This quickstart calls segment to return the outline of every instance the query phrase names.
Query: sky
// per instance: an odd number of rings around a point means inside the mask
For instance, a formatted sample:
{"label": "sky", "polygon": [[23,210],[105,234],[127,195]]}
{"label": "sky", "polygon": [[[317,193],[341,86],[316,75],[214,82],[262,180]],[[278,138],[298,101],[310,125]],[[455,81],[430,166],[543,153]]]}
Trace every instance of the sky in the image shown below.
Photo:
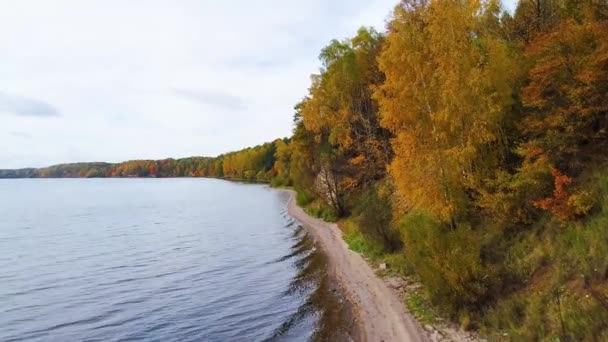
{"label": "sky", "polygon": [[[118,162],[133,159],[160,159],[169,157],[212,156],[291,135],[293,107],[307,92],[311,74],[319,70],[318,53],[331,39],[352,37],[360,26],[372,26],[382,31],[397,0],[161,0],[18,0],[0,0],[0,168],[40,167],[60,163],[84,161]],[[512,9],[516,0],[508,0],[505,6]]]}

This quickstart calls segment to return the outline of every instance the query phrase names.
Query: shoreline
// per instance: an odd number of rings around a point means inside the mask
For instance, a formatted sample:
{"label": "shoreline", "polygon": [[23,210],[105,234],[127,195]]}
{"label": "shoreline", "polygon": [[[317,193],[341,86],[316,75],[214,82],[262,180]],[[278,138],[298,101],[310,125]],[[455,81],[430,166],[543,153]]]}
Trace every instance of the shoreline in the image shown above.
{"label": "shoreline", "polygon": [[289,215],[298,220],[312,236],[327,256],[329,276],[336,280],[353,308],[356,326],[353,335],[363,341],[382,341],[387,342],[394,341],[405,342],[409,341],[416,342],[428,341],[426,333],[416,320],[406,310],[404,303],[395,292],[391,290],[383,280],[378,277],[368,263],[357,253],[349,249],[342,237],[339,228],[335,225],[310,216],[296,204],[294,191],[282,189],[290,194],[287,206]]}

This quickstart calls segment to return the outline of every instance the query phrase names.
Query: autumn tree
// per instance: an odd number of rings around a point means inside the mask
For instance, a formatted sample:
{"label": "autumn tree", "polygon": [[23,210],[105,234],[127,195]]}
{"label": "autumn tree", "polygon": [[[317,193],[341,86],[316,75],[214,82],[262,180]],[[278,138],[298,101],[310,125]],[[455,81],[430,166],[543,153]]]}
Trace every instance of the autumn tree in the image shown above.
{"label": "autumn tree", "polygon": [[528,151],[538,147],[547,155],[551,164],[564,171],[577,174],[586,160],[605,154],[608,135],[608,41],[608,24],[591,21],[580,23],[568,21],[563,23],[554,31],[541,36],[528,48],[527,57],[535,63],[529,73],[529,84],[523,91],[523,102],[530,111],[522,125],[522,129],[527,139]]}
{"label": "autumn tree", "polygon": [[368,185],[384,176],[391,153],[388,141],[390,134],[379,125],[377,103],[372,97],[373,88],[379,85],[384,80],[376,61],[383,39],[382,35],[372,29],[361,28],[354,38],[341,41],[334,40],[321,51],[320,58],[323,64],[319,74],[313,75],[308,97],[303,101],[301,109],[304,128],[313,134],[319,145],[319,159],[320,163],[318,189],[331,203],[340,215],[344,212],[344,192],[358,187]]}
{"label": "autumn tree", "polygon": [[502,129],[509,107],[513,104],[512,79],[517,70],[506,43],[496,31],[488,29],[488,23],[499,23],[497,1],[404,1],[396,7],[384,48],[379,58],[380,68],[387,78],[374,95],[380,104],[381,124],[396,135],[392,144],[396,155],[390,167],[403,208],[416,208],[425,210],[446,221],[452,221],[466,211],[479,179],[490,175],[499,164],[505,149]]}
{"label": "autumn tree", "polygon": [[290,166],[290,178],[294,181],[294,186],[300,195],[307,200],[311,197],[314,190],[315,179],[319,171],[319,144],[314,133],[306,129],[302,117],[302,108],[305,102],[300,102],[294,108],[294,129],[290,144],[291,155]]}

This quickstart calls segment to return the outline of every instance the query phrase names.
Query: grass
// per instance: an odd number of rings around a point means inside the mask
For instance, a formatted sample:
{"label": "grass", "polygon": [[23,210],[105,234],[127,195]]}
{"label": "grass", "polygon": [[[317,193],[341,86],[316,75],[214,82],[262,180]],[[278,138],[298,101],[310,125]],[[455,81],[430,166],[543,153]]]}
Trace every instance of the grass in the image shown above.
{"label": "grass", "polygon": [[310,215],[314,217],[320,218],[327,222],[338,222],[338,217],[333,209],[329,206],[319,200],[314,200],[308,203],[304,208],[306,212]]}
{"label": "grass", "polygon": [[[362,255],[367,259],[375,264],[380,263],[384,263],[388,265],[387,270],[377,270],[379,276],[391,275],[400,276],[407,276],[411,274],[411,270],[403,253],[384,253],[381,247],[374,244],[362,234],[354,219],[347,219],[340,222],[340,226],[344,233],[344,239],[350,249]],[[420,290],[415,290],[406,294],[405,304],[409,311],[419,320],[424,323],[432,323],[436,321],[436,317],[429,300]]]}
{"label": "grass", "polygon": [[350,249],[360,254],[373,261],[382,261],[383,254],[381,247],[380,247],[373,243],[362,234],[357,225],[353,219],[347,219],[340,222],[340,226],[344,234],[344,239]]}
{"label": "grass", "polygon": [[296,196],[296,201],[297,205],[304,208],[313,201],[313,197],[307,193],[303,191],[297,191]]}
{"label": "grass", "polygon": [[436,317],[433,310],[429,300],[418,290],[407,294],[405,301],[406,306],[411,314],[412,314],[420,321],[428,324],[436,322]]}
{"label": "grass", "polygon": [[507,334],[510,340],[535,340],[558,341],[585,340],[608,340],[608,281],[606,275],[608,271],[608,207],[608,173],[603,171],[588,180],[588,185],[597,192],[597,201],[593,212],[585,218],[568,222],[562,222],[548,218],[539,222],[518,234],[518,238],[511,241],[508,246],[508,258],[504,260],[505,271],[517,281],[511,291],[504,291],[497,296],[495,301],[481,317],[482,332],[491,337]]}
{"label": "grass", "polygon": [[[412,274],[411,269],[408,265],[405,255],[402,253],[384,253],[380,247],[372,243],[361,233],[354,220],[350,219],[341,221],[340,225],[344,233],[344,239],[351,250],[355,251],[374,263],[384,263],[388,265],[387,270],[378,270],[378,276],[390,275],[406,277]],[[432,323],[436,321],[436,317],[429,299],[419,290],[415,290],[406,294],[405,305],[412,314],[423,323]]]}
{"label": "grass", "polygon": [[390,253],[385,252],[382,247],[368,239],[360,230],[355,219],[347,219],[339,222],[339,225],[343,232],[343,237],[350,249],[360,254],[375,264],[384,263],[388,265],[387,270],[378,270],[378,276],[392,275],[404,277],[411,276],[413,273],[411,268],[404,253],[400,252]]}

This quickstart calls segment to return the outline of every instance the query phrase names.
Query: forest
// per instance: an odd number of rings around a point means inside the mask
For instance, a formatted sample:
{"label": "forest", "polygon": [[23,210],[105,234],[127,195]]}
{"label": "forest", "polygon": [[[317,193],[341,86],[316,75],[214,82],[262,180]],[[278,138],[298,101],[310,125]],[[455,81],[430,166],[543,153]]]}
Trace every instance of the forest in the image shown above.
{"label": "forest", "polygon": [[429,309],[487,337],[515,340],[608,340],[608,2],[604,0],[521,0],[513,13],[505,12],[499,0],[402,0],[394,9],[384,32],[362,27],[354,37],[331,41],[318,55],[323,66],[312,76],[309,91],[295,107],[293,136],[217,157],[134,161],[116,164],[92,163],[58,165],[44,169],[0,170],[0,177],[209,177],[268,182],[275,186],[292,186],[297,192],[297,202],[311,214],[339,223],[350,246],[374,260],[386,260],[394,271],[415,277],[424,287],[419,299],[429,305]]}
{"label": "forest", "polygon": [[298,203],[325,220],[338,221],[351,248],[387,262],[399,272],[413,275],[425,286],[420,301],[428,301],[430,308],[458,323],[465,329],[477,330],[492,339],[527,340],[608,340],[608,2],[596,0],[521,0],[513,14],[503,11],[500,1],[424,0],[403,0],[395,7],[385,33],[362,27],[353,38],[331,41],[320,53],[322,68],[312,76],[309,92],[295,108],[295,130],[277,170],[277,176],[291,179],[298,194]]}
{"label": "forest", "polygon": [[[38,169],[32,168],[12,170],[0,170],[0,178],[101,178],[112,177],[116,178],[127,177],[208,177],[257,182],[268,182],[276,176],[278,172],[275,166],[276,156],[281,156],[289,141],[288,139],[277,139],[276,141],[241,150],[224,154],[217,157],[195,157],[179,159],[147,160],[133,160],[114,164],[101,162],[60,164]],[[286,181],[285,185],[289,185]]]}

